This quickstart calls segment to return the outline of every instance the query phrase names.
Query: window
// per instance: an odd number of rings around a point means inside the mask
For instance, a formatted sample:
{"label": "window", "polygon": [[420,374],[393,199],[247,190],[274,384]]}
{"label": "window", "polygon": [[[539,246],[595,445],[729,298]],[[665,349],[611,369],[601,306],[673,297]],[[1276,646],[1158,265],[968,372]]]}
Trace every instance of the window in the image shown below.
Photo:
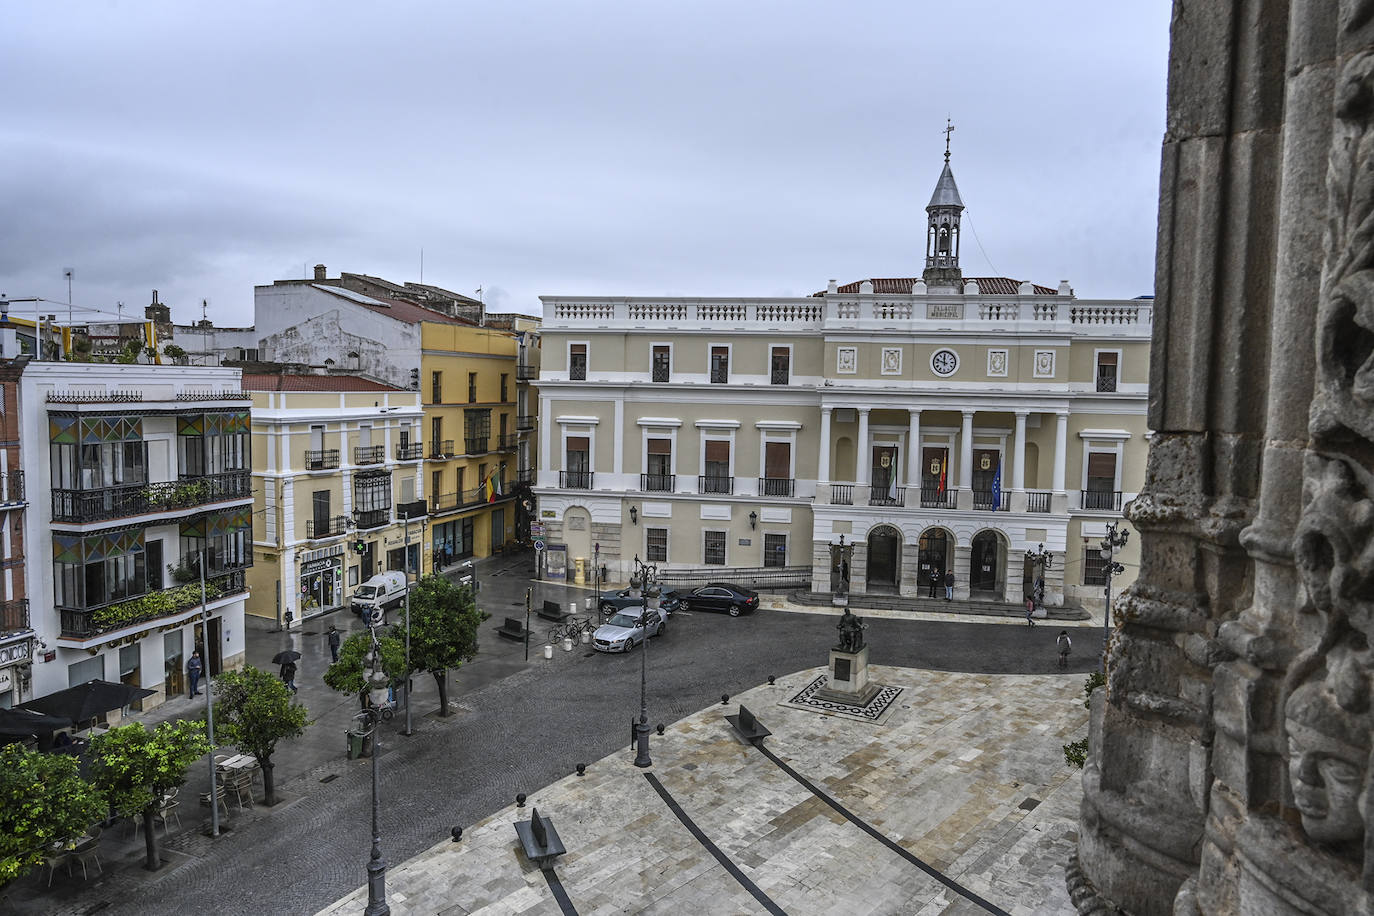
{"label": "window", "polygon": [[473,403],[477,402],[477,373],[473,372],[468,372],[468,403]]}
{"label": "window", "polygon": [[771,347],[770,356],[770,385],[788,385],[790,381],[790,360],[791,352],[789,347]]}
{"label": "window", "polygon": [[455,469],[456,481],[456,492],[461,501],[465,486],[465,468],[461,467]]}
{"label": "window", "polygon": [[793,485],[791,467],[791,442],[768,441],[764,443],[764,477],[761,482],[760,496],[793,496]]}
{"label": "window", "polygon": [[720,531],[704,531],[704,556],[703,561],[705,565],[725,566],[726,562],[726,532]]}
{"label": "window", "polygon": [[431,374],[431,402],[437,404],[442,403],[442,373],[434,370]]}
{"label": "window", "polygon": [[1099,352],[1097,356],[1096,377],[1096,391],[1101,392],[1113,392],[1117,391],[1119,353],[1114,352]]}
{"label": "window", "polygon": [[500,401],[504,403],[504,402],[508,401],[508,373],[500,373]]}
{"label": "window", "polygon": [[585,380],[587,376],[588,360],[587,343],[569,344],[569,380]]}
{"label": "window", "polygon": [[1117,456],[1115,452],[1089,452],[1087,456],[1086,482],[1082,508],[1114,510],[1120,508],[1117,504],[1118,495],[1116,489],[1116,464]]}
{"label": "window", "polygon": [[441,456],[445,454],[442,442],[443,422],[441,417],[433,417],[431,421],[430,452],[431,456]]}
{"label": "window", "polygon": [[670,381],[671,349],[668,345],[654,345],[652,349],[651,364],[653,382],[666,382]]}
{"label": "window", "polygon": [[668,556],[668,530],[664,528],[646,528],[646,552],[647,562],[654,563],[667,562]]}
{"label": "window", "polygon": [[504,446],[508,431],[508,422],[509,416],[505,413],[499,414],[499,437],[502,441],[502,445]]}
{"label": "window", "polygon": [[730,440],[706,440],[704,447],[704,456],[705,462],[702,486],[702,493],[731,493],[733,480],[730,474]]}
{"label": "window", "polygon": [[331,506],[331,494],[329,490],[313,491],[312,498],[312,504],[313,526],[316,536],[330,530]]}
{"label": "window", "polygon": [[354,509],[363,512],[390,509],[392,502],[391,477],[389,472],[357,474],[354,479]]}
{"label": "window", "polygon": [[668,438],[651,438],[647,440],[647,463],[643,489],[647,491],[671,491],[675,488],[672,473],[672,440]]}
{"label": "window", "polygon": [[440,497],[441,493],[442,471],[431,471],[431,499],[436,500]]}
{"label": "window", "polygon": [[1105,572],[1108,561],[1102,558],[1100,552],[1100,544],[1086,537],[1083,541],[1083,585],[1105,586],[1107,581]]}
{"label": "window", "polygon": [[729,371],[729,346],[711,346],[710,361],[710,384],[723,384],[728,383]]}
{"label": "window", "polygon": [[766,533],[763,538],[763,567],[782,567],[786,565],[786,535]]}
{"label": "window", "polygon": [[566,456],[565,463],[566,471],[561,475],[563,479],[562,485],[570,488],[587,489],[591,488],[590,436],[568,436],[565,441]]}
{"label": "window", "polygon": [[480,454],[488,451],[490,432],[490,420],[491,412],[489,408],[482,409],[468,409],[464,411],[464,424],[465,454]]}

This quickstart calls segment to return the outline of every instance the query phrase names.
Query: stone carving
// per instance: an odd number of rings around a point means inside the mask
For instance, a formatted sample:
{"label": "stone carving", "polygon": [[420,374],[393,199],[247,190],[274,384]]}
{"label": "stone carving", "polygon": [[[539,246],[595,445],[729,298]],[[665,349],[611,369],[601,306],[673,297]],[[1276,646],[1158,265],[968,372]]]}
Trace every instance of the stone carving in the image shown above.
{"label": "stone carving", "polygon": [[1034,378],[1053,377],[1055,373],[1056,353],[1052,350],[1038,350],[1034,351],[1033,370]]}
{"label": "stone carving", "polygon": [[892,348],[884,347],[882,350],[882,358],[881,371],[883,375],[900,375],[902,366],[902,352],[901,348]]}
{"label": "stone carving", "polygon": [[1348,848],[1357,862],[1362,854],[1359,844],[1366,830],[1363,814],[1368,783],[1370,750],[1369,679],[1353,659],[1348,658],[1328,676],[1307,681],[1292,692],[1285,705],[1285,723],[1292,797],[1306,835],[1320,843]]}
{"label": "stone carving", "polygon": [[1000,377],[1008,374],[1007,366],[1008,356],[1008,351],[1003,349],[990,349],[988,352],[988,358],[987,375]]}
{"label": "stone carving", "polygon": [[857,372],[857,348],[851,347],[839,347],[837,350],[837,364],[836,371],[840,374],[853,374]]}
{"label": "stone carving", "polygon": [[1337,613],[1363,634],[1366,640],[1374,641],[1374,498],[1374,476],[1366,469],[1340,458],[1327,458],[1310,452],[1306,461],[1305,504],[1294,542],[1295,561],[1313,609],[1326,613]]}

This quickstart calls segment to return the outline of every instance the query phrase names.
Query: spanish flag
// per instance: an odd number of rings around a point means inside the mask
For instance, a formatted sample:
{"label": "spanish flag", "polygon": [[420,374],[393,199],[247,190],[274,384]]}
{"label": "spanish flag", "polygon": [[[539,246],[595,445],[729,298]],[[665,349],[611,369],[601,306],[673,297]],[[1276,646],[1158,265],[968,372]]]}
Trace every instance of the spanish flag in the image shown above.
{"label": "spanish flag", "polygon": [[942,455],[941,462],[938,492],[942,494],[946,491],[947,459],[949,450],[945,450]]}

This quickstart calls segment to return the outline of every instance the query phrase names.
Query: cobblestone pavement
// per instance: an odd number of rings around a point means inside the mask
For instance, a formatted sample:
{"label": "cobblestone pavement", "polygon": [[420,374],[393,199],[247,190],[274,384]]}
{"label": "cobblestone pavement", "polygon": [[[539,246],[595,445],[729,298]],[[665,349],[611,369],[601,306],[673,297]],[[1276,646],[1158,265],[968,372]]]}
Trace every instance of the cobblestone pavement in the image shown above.
{"label": "cobblestone pavement", "polygon": [[[480,657],[452,677],[450,717],[433,716],[437,700],[432,678],[417,679],[413,737],[402,737],[399,717],[384,727],[381,775],[383,851],[389,862],[400,863],[447,836],[452,825],[474,825],[507,807],[519,791],[532,795],[568,775],[578,762],[627,761],[628,726],[639,705],[639,659],[590,653],[582,646],[544,661],[538,644],[526,664],[523,645],[498,638],[494,632],[502,617],[522,612],[526,581],[519,558],[479,565],[484,585],[481,604],[494,617],[482,628]],[[156,873],[142,872],[138,847],[109,837],[105,874],[88,882],[59,875],[50,892],[36,876],[11,888],[5,905],[13,912],[54,914],[215,912],[223,904],[240,913],[311,914],[361,883],[370,843],[370,773],[368,760],[346,761],[342,734],[351,718],[354,703],[318,683],[327,657],[322,634],[329,621],[308,621],[303,633],[250,633],[249,660],[261,665],[288,641],[303,650],[300,696],[316,719],[304,739],[284,744],[276,756],[280,804],[272,809],[231,810],[226,835],[214,840],[201,836],[194,799],[209,780],[201,766],[193,768],[182,830],[168,839],[168,865]],[[784,676],[822,664],[835,636],[833,616],[765,610],[739,619],[705,614],[674,614],[666,635],[649,648],[650,720],[671,724],[765,681],[769,674]],[[1093,664],[1090,633],[1072,629],[1081,648],[1068,675],[1055,672],[1054,628],[871,616],[868,634],[874,664],[954,672],[1039,674],[1075,695]],[[173,700],[145,720],[199,713],[188,700]],[[567,601],[583,592],[537,583],[535,599]]]}

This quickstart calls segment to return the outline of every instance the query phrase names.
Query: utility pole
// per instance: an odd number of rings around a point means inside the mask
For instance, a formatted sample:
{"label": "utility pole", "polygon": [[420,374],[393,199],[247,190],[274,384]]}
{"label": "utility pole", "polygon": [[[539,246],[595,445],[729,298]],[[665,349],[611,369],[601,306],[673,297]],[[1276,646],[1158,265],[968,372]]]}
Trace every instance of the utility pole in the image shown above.
{"label": "utility pole", "polygon": [[218,815],[217,778],[216,766],[213,752],[214,741],[213,705],[211,700],[210,661],[209,643],[210,633],[205,572],[206,554],[203,546],[199,553],[199,574],[201,597],[202,630],[206,649],[203,667],[206,682],[205,689],[205,697],[208,739],[212,749],[208,756],[210,783],[211,837],[218,837],[220,833]]}
{"label": "utility pole", "polygon": [[409,531],[409,511],[404,516],[404,546],[407,587],[405,598],[406,627],[405,632],[405,669],[406,673],[405,696],[405,734],[409,738],[412,734],[411,691],[413,679],[411,669],[410,653],[411,647],[411,593],[413,586],[410,580],[411,567]]}

